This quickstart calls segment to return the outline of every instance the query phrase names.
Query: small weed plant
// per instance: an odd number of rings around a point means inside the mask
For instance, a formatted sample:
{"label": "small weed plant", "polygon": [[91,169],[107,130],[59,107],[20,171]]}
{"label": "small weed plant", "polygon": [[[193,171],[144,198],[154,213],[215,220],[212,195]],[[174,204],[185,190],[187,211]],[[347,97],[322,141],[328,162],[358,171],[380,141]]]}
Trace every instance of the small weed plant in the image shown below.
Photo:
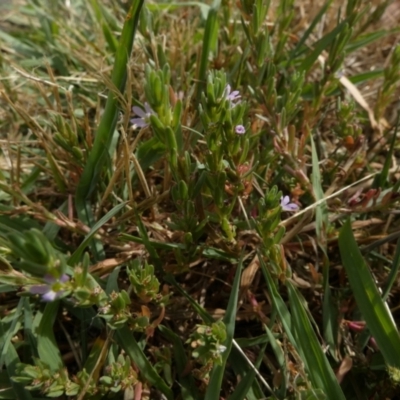
{"label": "small weed plant", "polygon": [[20,0],[0,4],[0,328],[0,399],[179,399],[190,400],[329,399],[390,399],[399,395],[400,372],[399,299],[400,240],[399,197],[399,103],[400,61],[398,1],[224,0],[196,2],[141,0]]}

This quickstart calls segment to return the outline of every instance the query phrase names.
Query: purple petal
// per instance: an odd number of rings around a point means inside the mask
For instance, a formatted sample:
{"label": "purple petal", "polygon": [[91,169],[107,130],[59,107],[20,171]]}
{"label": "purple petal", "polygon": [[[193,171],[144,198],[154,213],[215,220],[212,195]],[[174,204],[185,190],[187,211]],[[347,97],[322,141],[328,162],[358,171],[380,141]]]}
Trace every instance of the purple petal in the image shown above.
{"label": "purple petal", "polygon": [[229,98],[231,101],[241,98],[240,93],[239,95],[239,91],[233,91],[229,96]]}
{"label": "purple petal", "polygon": [[42,300],[48,302],[53,301],[58,297],[60,292],[58,292],[58,293],[52,290],[50,290],[42,296]]}
{"label": "purple petal", "polygon": [[[238,90],[233,90],[235,91],[231,92],[231,86],[228,84],[227,83],[225,90],[225,98],[231,102],[231,106],[233,107],[240,103],[240,101],[239,99],[241,98],[240,93]],[[237,101],[237,103],[233,103],[236,101]]]}
{"label": "purple petal", "polygon": [[33,294],[45,295],[50,289],[51,288],[47,285],[34,285],[30,287],[29,290],[30,293]]}
{"label": "purple petal", "polygon": [[148,116],[152,114],[154,114],[154,112],[148,103],[147,102],[144,104],[146,115],[147,116]]}
{"label": "purple petal", "polygon": [[280,202],[282,207],[283,207],[289,203],[290,201],[290,197],[286,195],[287,196],[282,197],[284,196],[281,197]]}
{"label": "purple petal", "polygon": [[63,274],[60,278],[59,280],[61,283],[65,283],[65,282],[69,281],[69,276],[67,274]]}
{"label": "purple petal", "polygon": [[49,274],[45,274],[43,277],[43,279],[46,283],[50,285],[55,283],[56,281],[57,283],[57,280],[53,275]]}
{"label": "purple petal", "polygon": [[243,125],[237,125],[235,128],[235,132],[239,135],[243,135],[245,132],[246,131]]}
{"label": "purple petal", "polygon": [[141,109],[140,107],[135,106],[131,108],[133,109],[132,110],[135,114],[136,115],[143,118],[144,117],[146,116],[146,112]]}
{"label": "purple petal", "polygon": [[285,196],[280,198],[280,204],[281,206],[283,211],[296,211],[300,208],[299,207],[298,205],[294,203],[290,203],[290,198],[289,196]]}
{"label": "purple petal", "polygon": [[148,126],[149,124],[142,118],[134,118],[130,120],[131,124],[136,125],[136,127],[142,128]]}

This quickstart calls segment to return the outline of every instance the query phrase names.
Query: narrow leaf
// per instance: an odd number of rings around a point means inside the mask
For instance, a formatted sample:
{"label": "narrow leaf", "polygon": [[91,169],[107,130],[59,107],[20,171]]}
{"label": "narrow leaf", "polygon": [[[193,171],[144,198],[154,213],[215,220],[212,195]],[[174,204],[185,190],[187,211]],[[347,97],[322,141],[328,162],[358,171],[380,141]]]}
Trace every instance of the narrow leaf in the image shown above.
{"label": "narrow leaf", "polygon": [[206,400],[219,400],[223,377],[224,377],[226,363],[231,350],[235,329],[236,313],[238,300],[240,281],[242,266],[242,257],[237,267],[237,268],[226,313],[223,320],[226,326],[227,337],[224,345],[226,348],[222,356],[222,361],[221,365],[215,365],[212,372],[205,397]]}
{"label": "narrow leaf", "polygon": [[400,368],[400,336],[391,314],[387,305],[383,302],[374,280],[363,258],[353,235],[350,219],[346,221],[340,232],[339,237],[339,247],[343,265],[347,273],[350,285],[353,291],[354,297],[371,333],[376,341],[384,357],[387,364],[398,369]]}
{"label": "narrow leaf", "polygon": [[54,335],[53,328],[57,313],[60,301],[52,301],[54,302],[47,303],[37,331],[38,353],[41,360],[48,364],[52,372],[58,372],[63,366],[63,361]]}
{"label": "narrow leaf", "polygon": [[144,378],[157,388],[160,392],[164,394],[168,400],[173,400],[174,398],[172,391],[158,374],[149,361],[133,335],[133,334],[128,327],[124,326],[124,327],[116,331],[115,337],[120,345],[131,358],[132,360],[137,366]]}

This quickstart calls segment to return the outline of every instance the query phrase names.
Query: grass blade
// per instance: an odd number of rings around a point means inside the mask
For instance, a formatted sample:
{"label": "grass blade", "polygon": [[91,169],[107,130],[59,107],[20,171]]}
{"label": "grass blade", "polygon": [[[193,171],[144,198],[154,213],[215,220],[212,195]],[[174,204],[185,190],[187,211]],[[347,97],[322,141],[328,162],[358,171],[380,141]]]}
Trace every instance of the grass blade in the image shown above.
{"label": "grass blade", "polygon": [[185,370],[188,364],[188,361],[182,341],[173,331],[162,325],[159,325],[158,327],[162,335],[166,337],[173,345],[174,359],[176,361],[178,378],[181,388],[182,398],[189,400],[199,399],[199,395],[195,385],[195,382],[192,375],[185,374]]}
{"label": "grass blade", "polygon": [[56,301],[47,303],[45,308],[37,330],[38,353],[40,360],[47,364],[52,372],[57,372],[63,367],[63,363],[59,349],[53,331],[53,327],[59,306],[60,301]]}
{"label": "grass blade", "polygon": [[316,26],[322,18],[326,13],[332,1],[333,0],[328,0],[321,8],[321,9],[309,26],[291,53],[291,60],[296,57],[304,44]]}
{"label": "grass blade", "polygon": [[199,82],[197,88],[197,103],[199,103],[201,94],[203,92],[206,81],[206,75],[208,63],[209,54],[213,45],[213,41],[217,40],[217,35],[216,35],[218,28],[217,13],[217,9],[211,8],[209,11],[207,19],[204,33],[202,50],[199,71],[198,76]]}
{"label": "grass blade", "polygon": [[347,273],[350,285],[353,291],[354,297],[370,331],[374,337],[383,355],[387,364],[392,367],[400,368],[400,336],[391,314],[387,306],[383,301],[369,270],[363,258],[353,235],[350,219],[346,221],[340,232],[339,237],[339,246],[342,259],[343,265]]}
{"label": "grass blade", "polygon": [[4,363],[7,356],[9,346],[12,346],[12,340],[13,336],[17,333],[20,327],[20,318],[22,315],[23,305],[23,301],[24,300],[20,299],[12,322],[6,332],[1,335],[0,344],[0,351],[1,349],[0,358],[0,370]]}
{"label": "grass blade", "polygon": [[[5,363],[8,376],[11,378],[16,375],[16,365],[20,362],[17,351],[15,349],[14,345],[10,345],[7,350],[5,354]],[[25,389],[23,384],[15,382],[11,379],[11,384],[13,391],[13,397],[9,397],[9,399],[28,400],[32,400],[31,394]],[[0,323],[0,334],[3,335],[2,328]]]}
{"label": "grass blade", "polygon": [[329,46],[341,32],[342,30],[346,29],[347,24],[346,21],[341,22],[336,28],[327,34],[316,43],[314,49],[311,54],[307,55],[299,67],[299,71],[309,71],[320,54],[329,47]]}
{"label": "grass blade", "polygon": [[266,281],[268,286],[271,299],[276,310],[279,316],[283,326],[291,342],[296,343],[292,334],[292,319],[289,311],[285,303],[280,295],[277,287],[261,255],[261,253],[258,258],[260,261],[260,266],[264,276],[265,281]]}
{"label": "grass blade", "polygon": [[132,333],[126,325],[124,327],[116,331],[115,337],[120,345],[131,358],[137,366],[144,377],[147,380],[165,395],[168,400],[173,400],[174,398],[173,394],[171,390],[166,384],[163,379],[159,376],[143,352]]}
{"label": "grass blade", "polygon": [[[91,212],[89,211],[90,205],[86,203],[93,192],[99,179],[103,165],[109,155],[109,149],[117,121],[118,113],[118,101],[116,93],[109,91],[104,113],[100,122],[96,135],[95,140],[85,167],[79,182],[76,193],[76,207],[79,219],[87,224],[91,224]],[[138,23],[140,13],[144,0],[133,1],[126,18],[123,28],[118,49],[115,56],[115,61],[111,79],[114,86],[119,93],[123,92],[125,87],[127,76],[127,66],[132,50],[134,37]]]}
{"label": "grass blade", "polygon": [[82,242],[76,250],[71,256],[68,261],[68,264],[72,266],[76,264],[80,261],[82,254],[85,249],[89,244],[96,232],[109,220],[115,215],[124,207],[125,207],[126,203],[122,203],[117,205],[104,216],[95,224]]}
{"label": "grass blade", "polygon": [[396,126],[394,132],[390,146],[389,150],[386,154],[386,156],[383,168],[381,172],[377,174],[374,180],[373,187],[377,187],[383,189],[387,188],[387,184],[389,176],[389,171],[391,167],[392,160],[393,154],[397,140],[397,132],[399,131],[400,121],[400,115],[398,113]]}
{"label": "grass blade", "polygon": [[[333,353],[335,352],[336,346],[335,340],[337,328],[337,319],[333,304],[329,281],[329,261],[328,256],[326,234],[329,224],[326,201],[316,206],[316,229],[318,245],[322,251],[323,255],[323,323],[324,337]],[[311,134],[310,138],[312,150],[312,174],[311,178],[314,194],[317,201],[321,201],[324,197],[318,155],[313,137]]]}
{"label": "grass blade", "polygon": [[346,45],[345,49],[347,54],[355,51],[361,48],[364,48],[378,40],[379,40],[385,37],[399,32],[399,28],[395,28],[397,29],[387,30],[382,30],[375,32],[371,32],[366,34],[359,37],[354,41]]}
{"label": "grass blade", "polygon": [[383,293],[382,297],[383,301],[386,301],[391,289],[397,278],[400,267],[400,238],[397,243],[395,255],[392,264],[391,270],[387,279]]}
{"label": "grass blade", "polygon": [[205,397],[206,400],[219,400],[221,387],[225,371],[226,362],[231,351],[235,328],[236,314],[239,292],[240,281],[242,266],[242,259],[240,259],[236,272],[228,305],[223,321],[225,323],[227,336],[226,340],[224,344],[226,348],[223,354],[221,365],[216,365],[213,369]]}
{"label": "grass blade", "polygon": [[[251,386],[255,383],[256,373],[256,369],[252,369],[241,376],[242,378],[232,394],[228,399],[231,400],[241,400],[245,399],[249,400],[253,400],[255,399],[253,390]],[[256,368],[259,368],[267,346],[268,342],[266,342],[262,347],[258,355],[257,359],[255,363]],[[233,354],[231,354],[230,358],[235,355],[236,360],[236,353]],[[240,358],[237,358],[237,362],[241,362]],[[272,397],[275,398],[275,396]]]}
{"label": "grass blade", "polygon": [[321,389],[328,394],[330,399],[340,400],[341,399],[346,400],[332,369],[323,351],[311,324],[308,316],[302,304],[301,298],[293,284],[287,280],[289,299],[292,312],[292,318],[293,326],[296,337],[296,342],[294,343],[302,356],[306,366],[307,371],[315,389]]}

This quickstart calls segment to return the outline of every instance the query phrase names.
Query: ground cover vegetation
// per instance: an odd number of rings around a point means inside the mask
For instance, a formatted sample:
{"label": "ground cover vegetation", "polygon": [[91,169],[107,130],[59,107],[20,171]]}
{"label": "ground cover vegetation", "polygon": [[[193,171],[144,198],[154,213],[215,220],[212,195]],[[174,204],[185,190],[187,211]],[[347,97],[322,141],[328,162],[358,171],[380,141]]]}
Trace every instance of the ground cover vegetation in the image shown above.
{"label": "ground cover vegetation", "polygon": [[400,393],[399,283],[400,250],[398,105],[400,72],[399,1],[252,0],[195,2],[84,0],[21,0],[2,4],[0,39],[0,399],[104,399],[391,399]]}

